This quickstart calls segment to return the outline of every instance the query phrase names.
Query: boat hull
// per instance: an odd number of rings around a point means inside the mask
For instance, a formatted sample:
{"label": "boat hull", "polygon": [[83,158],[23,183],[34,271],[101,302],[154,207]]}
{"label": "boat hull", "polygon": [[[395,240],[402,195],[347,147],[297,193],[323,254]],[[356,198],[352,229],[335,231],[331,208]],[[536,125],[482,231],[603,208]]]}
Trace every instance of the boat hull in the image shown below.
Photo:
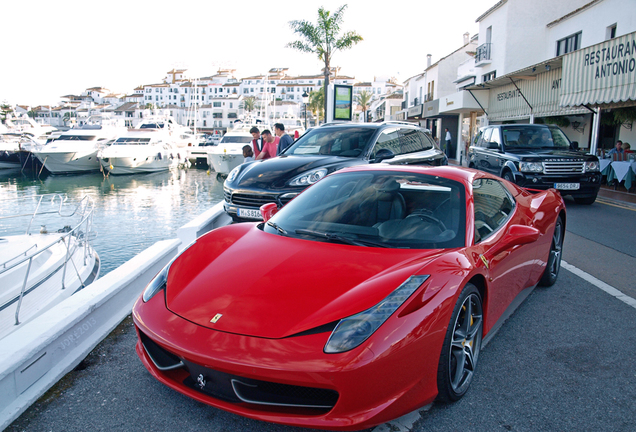
{"label": "boat hull", "polygon": [[6,255],[32,248],[43,249],[52,244],[50,248],[34,257],[32,262],[27,261],[5,272],[0,275],[0,339],[14,331],[22,325],[56,305],[96,279],[99,275],[100,261],[96,252],[91,248],[85,247],[84,242],[73,236],[62,237],[63,234],[55,233],[51,234],[25,235],[3,237],[0,244],[3,251],[0,255],[0,261],[6,262]]}
{"label": "boat hull", "polygon": [[223,174],[228,174],[230,171],[244,162],[244,158],[242,154],[236,154],[226,153],[222,154],[208,153],[207,158],[208,165],[212,168],[215,172]]}
{"label": "boat hull", "polygon": [[40,151],[35,153],[39,161],[53,174],[62,174],[86,172],[96,171],[100,171],[100,165],[97,159],[97,150],[81,153],[75,152]]}

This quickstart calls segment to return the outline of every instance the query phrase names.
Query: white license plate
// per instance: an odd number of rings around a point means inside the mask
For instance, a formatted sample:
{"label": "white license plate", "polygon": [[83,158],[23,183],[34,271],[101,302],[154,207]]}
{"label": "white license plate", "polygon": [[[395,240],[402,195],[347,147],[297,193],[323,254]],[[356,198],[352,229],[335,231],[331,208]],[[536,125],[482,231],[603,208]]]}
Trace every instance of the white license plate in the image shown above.
{"label": "white license plate", "polygon": [[238,208],[237,212],[239,217],[258,219],[262,219],[262,214],[261,216],[260,210],[248,209],[244,209]]}
{"label": "white license plate", "polygon": [[555,183],[553,188],[560,190],[577,190],[581,187],[579,183]]}

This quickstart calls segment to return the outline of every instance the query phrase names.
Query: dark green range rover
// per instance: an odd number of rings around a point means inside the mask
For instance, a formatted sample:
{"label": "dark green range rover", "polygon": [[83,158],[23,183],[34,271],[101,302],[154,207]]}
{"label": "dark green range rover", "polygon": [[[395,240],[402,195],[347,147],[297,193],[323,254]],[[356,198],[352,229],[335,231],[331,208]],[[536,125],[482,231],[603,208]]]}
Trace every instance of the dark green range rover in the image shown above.
{"label": "dark green range rover", "polygon": [[563,195],[571,195],[578,204],[593,204],[600,188],[601,176],[598,157],[577,151],[578,144],[570,142],[566,135],[555,125],[520,124],[506,125],[488,125],[480,129],[469,150],[469,167],[486,171],[497,175],[522,187],[537,189],[555,188]]}

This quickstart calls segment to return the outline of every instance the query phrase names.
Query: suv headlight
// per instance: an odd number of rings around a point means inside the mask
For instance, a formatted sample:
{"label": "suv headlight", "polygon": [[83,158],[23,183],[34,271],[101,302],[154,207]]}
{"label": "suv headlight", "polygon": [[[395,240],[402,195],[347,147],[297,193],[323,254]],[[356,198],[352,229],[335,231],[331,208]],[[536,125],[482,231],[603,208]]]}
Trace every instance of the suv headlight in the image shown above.
{"label": "suv headlight", "polygon": [[594,161],[590,161],[585,163],[585,172],[591,172],[598,171],[600,170],[599,163],[600,162]]}
{"label": "suv headlight", "polygon": [[411,276],[394,291],[378,304],[367,310],[341,320],[333,331],[326,344],[324,350],[325,353],[339,353],[348,351],[360,345],[374,333],[429,277],[429,275],[423,275],[421,276]]}
{"label": "suv headlight", "polygon": [[519,169],[521,172],[542,173],[543,171],[543,163],[539,162],[519,162]]}
{"label": "suv headlight", "polygon": [[319,169],[315,169],[304,173],[294,178],[289,182],[290,186],[306,186],[314,184],[322,178],[327,174],[327,168],[321,168]]}
{"label": "suv headlight", "polygon": [[240,165],[236,167],[228,174],[228,176],[226,180],[227,182],[231,182],[234,181],[237,176],[240,169]]}

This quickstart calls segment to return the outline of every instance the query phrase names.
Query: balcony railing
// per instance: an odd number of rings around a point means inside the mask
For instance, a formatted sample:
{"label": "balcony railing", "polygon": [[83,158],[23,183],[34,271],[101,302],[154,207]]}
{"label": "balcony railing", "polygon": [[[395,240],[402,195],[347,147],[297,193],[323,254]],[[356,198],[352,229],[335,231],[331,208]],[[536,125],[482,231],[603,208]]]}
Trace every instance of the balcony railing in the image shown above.
{"label": "balcony railing", "polygon": [[475,58],[475,65],[478,66],[482,64],[490,63],[491,59],[491,49],[492,43],[484,43],[477,48]]}

